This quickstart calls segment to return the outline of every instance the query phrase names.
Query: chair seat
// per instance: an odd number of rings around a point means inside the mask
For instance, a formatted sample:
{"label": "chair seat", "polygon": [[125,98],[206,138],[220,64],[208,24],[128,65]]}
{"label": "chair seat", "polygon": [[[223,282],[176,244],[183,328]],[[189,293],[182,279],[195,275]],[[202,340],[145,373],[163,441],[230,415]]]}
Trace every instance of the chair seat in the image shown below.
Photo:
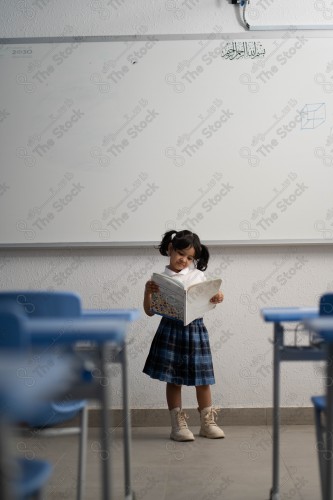
{"label": "chair seat", "polygon": [[315,408],[320,411],[326,411],[326,397],[324,396],[315,396],[311,397],[312,402]]}
{"label": "chair seat", "polygon": [[50,477],[52,472],[52,466],[48,462],[40,460],[29,460],[20,458],[16,460],[17,469],[17,476],[14,480],[12,486],[14,492],[20,499],[36,493],[42,489]]}
{"label": "chair seat", "polygon": [[59,402],[53,402],[46,404],[43,409],[43,405],[39,405],[39,410],[38,415],[35,415],[31,418],[26,420],[25,423],[31,427],[36,428],[41,428],[49,427],[63,423],[76,417],[78,412],[82,411],[87,404],[85,400],[74,400],[63,403]]}

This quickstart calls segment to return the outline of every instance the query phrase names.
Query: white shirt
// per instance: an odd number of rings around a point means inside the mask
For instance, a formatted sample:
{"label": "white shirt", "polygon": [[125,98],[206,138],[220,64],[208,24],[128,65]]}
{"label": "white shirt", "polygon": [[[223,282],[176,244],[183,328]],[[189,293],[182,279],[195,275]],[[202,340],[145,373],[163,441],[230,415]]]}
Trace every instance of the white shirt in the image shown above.
{"label": "white shirt", "polygon": [[181,270],[182,271],[176,272],[172,271],[167,265],[164,271],[162,274],[166,275],[170,277],[178,280],[182,282],[186,288],[191,285],[205,281],[207,280],[203,272],[195,268],[188,267]]}

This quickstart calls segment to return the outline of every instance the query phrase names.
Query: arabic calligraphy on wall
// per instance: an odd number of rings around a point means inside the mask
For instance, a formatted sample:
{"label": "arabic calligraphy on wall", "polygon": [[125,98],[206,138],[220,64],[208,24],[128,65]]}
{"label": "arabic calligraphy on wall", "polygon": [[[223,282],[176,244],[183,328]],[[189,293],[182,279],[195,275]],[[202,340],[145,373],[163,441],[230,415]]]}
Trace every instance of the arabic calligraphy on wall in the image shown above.
{"label": "arabic calligraphy on wall", "polygon": [[248,58],[253,59],[258,57],[260,58],[264,57],[266,51],[265,50],[260,41],[236,41],[232,42],[227,42],[221,53],[221,57],[231,60],[243,58]]}

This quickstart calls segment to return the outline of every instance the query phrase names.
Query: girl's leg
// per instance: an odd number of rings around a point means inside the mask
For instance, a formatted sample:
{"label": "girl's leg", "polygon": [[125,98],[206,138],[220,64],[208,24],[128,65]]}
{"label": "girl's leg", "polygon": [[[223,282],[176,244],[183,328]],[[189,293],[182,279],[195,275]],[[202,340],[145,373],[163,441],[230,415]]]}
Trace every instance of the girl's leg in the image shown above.
{"label": "girl's leg", "polygon": [[193,433],[189,430],[186,421],[187,417],[181,408],[182,403],[181,400],[181,390],[182,386],[170,383],[167,383],[166,388],[166,394],[168,406],[170,412],[172,429],[171,430],[170,438],[176,441],[193,441],[194,439]]}
{"label": "girl's leg", "polygon": [[211,392],[210,385],[204,385],[200,386],[196,386],[196,390],[198,405],[199,408],[201,425],[199,434],[204,437],[213,439],[220,438],[224,438],[224,433],[222,429],[218,427],[215,421],[216,416],[217,412],[212,405]]}
{"label": "girl's leg", "polygon": [[181,391],[182,387],[183,386],[170,383],[166,383],[166,397],[169,410],[171,410],[175,408],[181,408],[182,406],[181,395]]}
{"label": "girl's leg", "polygon": [[200,411],[205,408],[212,406],[211,392],[210,385],[202,385],[200,386],[196,386],[196,393],[199,410]]}

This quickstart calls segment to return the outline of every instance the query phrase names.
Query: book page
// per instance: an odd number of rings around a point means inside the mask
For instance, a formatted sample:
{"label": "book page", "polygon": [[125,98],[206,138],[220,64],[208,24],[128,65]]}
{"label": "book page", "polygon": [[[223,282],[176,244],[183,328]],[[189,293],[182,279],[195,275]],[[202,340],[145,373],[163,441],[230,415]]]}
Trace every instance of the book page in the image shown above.
{"label": "book page", "polygon": [[216,304],[211,303],[210,299],[219,291],[222,281],[221,279],[213,279],[200,283],[190,286],[187,291],[186,313],[185,318],[185,325],[189,323],[195,319],[202,317],[204,313],[214,308],[215,308]]}
{"label": "book page", "polygon": [[155,273],[152,276],[152,280],[158,284],[159,288],[159,292],[153,293],[151,308],[154,313],[174,319],[184,321],[185,303],[185,292],[183,284],[177,280],[171,278],[166,276]]}
{"label": "book page", "polygon": [[178,279],[177,278],[177,277],[174,278],[170,276],[165,275],[158,273],[153,273],[151,279],[159,285],[162,285],[163,287],[167,287],[171,290],[172,290],[176,287],[180,287],[181,289],[185,289],[183,282]]}

